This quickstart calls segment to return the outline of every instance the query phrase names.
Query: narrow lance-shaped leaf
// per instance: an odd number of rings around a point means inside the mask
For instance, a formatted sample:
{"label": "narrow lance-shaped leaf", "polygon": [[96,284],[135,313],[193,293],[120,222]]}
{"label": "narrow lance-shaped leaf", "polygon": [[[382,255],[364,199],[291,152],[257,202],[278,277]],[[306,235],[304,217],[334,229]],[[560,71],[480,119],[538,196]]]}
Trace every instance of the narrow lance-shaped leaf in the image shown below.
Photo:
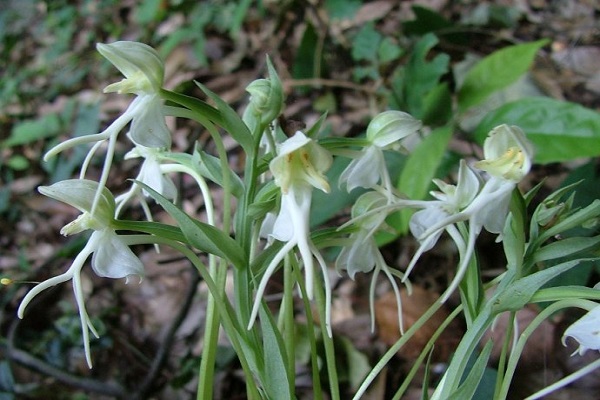
{"label": "narrow lance-shaped leaf", "polygon": [[246,258],[242,249],[235,240],[215,227],[196,220],[191,217],[163,196],[142,182],[136,181],[140,185],[176,220],[183,234],[190,245],[200,250],[220,257],[229,260],[236,267],[241,269],[247,267]]}
{"label": "narrow lance-shaped leaf", "polygon": [[199,82],[195,82],[198,87],[208,96],[214,101],[223,119],[219,123],[215,122],[224,128],[242,147],[246,151],[247,157],[251,157],[253,153],[253,136],[246,125],[235,111],[224,101],[217,95]]}
{"label": "narrow lance-shaped leaf", "polygon": [[499,313],[505,311],[517,311],[524,307],[531,299],[536,292],[545,284],[553,278],[564,272],[576,266],[582,262],[590,259],[578,259],[565,262],[522,278],[511,284],[499,293],[493,301],[492,309],[494,313]]}

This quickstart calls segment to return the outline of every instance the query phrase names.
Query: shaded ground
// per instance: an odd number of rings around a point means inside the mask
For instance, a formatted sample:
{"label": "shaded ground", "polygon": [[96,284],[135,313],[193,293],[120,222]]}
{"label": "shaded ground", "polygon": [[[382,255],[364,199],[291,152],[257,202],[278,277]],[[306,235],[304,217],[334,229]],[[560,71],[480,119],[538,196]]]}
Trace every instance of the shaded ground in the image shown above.
{"label": "shaded ground", "polygon": [[[324,111],[328,111],[327,128],[336,136],[361,134],[369,117],[389,106],[384,91],[393,84],[393,66],[358,56],[353,44],[362,27],[371,24],[377,32],[402,48],[412,44],[405,23],[415,18],[410,6],[421,4],[454,24],[436,28],[440,41],[431,54],[450,53],[452,66],[469,55],[483,56],[507,44],[549,38],[551,43],[539,53],[529,84],[551,97],[572,101],[596,110],[600,109],[600,34],[598,30],[600,7],[596,1],[463,2],[441,1],[322,1],[251,2],[247,10],[230,1],[94,1],[3,1],[0,13],[1,95],[0,102],[0,218],[0,275],[16,282],[0,287],[0,316],[3,359],[13,345],[12,360],[0,362],[0,387],[20,393],[17,398],[95,399],[112,398],[124,382],[137,382],[129,393],[163,399],[194,398],[195,372],[199,358],[206,291],[185,261],[166,249],[159,256],[150,248],[138,248],[148,272],[141,285],[101,279],[84,273],[87,305],[103,338],[93,343],[95,369],[88,371],[80,348],[79,323],[69,284],[44,292],[29,309],[27,318],[19,322],[15,317],[16,308],[33,281],[39,282],[64,270],[82,245],[81,239],[60,237],[58,230],[76,216],[73,209],[38,195],[35,187],[76,174],[77,163],[60,157],[58,162],[42,163],[41,156],[50,146],[75,134],[96,133],[129,104],[129,98],[99,93],[104,86],[120,78],[94,51],[94,43],[123,39],[143,41],[158,47],[168,57],[165,87],[200,96],[191,81],[198,80],[242,111],[246,98],[245,85],[264,74],[266,53],[271,57],[283,81],[288,97],[285,118],[311,125]],[[379,289],[378,333],[370,333],[367,301],[368,279],[336,278],[335,333],[348,339],[373,362],[395,340],[394,309],[388,300],[389,288],[383,282]],[[522,398],[528,387],[554,381],[570,368],[569,350],[558,344],[565,322],[559,318],[543,327],[525,357],[526,379],[516,385],[514,398]],[[424,257],[412,278],[418,289],[413,297],[405,299],[405,317],[418,316],[436,293],[440,293],[452,276],[457,255],[450,245],[443,242]],[[223,346],[216,385],[221,399],[243,398],[245,389],[229,347]],[[370,394],[370,399],[386,399],[416,355],[407,351],[394,360]],[[194,126],[172,124],[176,149],[191,149],[198,140],[211,152],[209,137]],[[546,190],[551,191],[578,163],[540,167],[534,171],[528,187],[547,176]],[[416,248],[412,238],[401,238],[383,249],[390,266],[404,265]],[[479,252],[489,277],[503,267],[501,251],[490,238],[483,238]],[[459,322],[443,338],[433,357],[441,372],[463,329]],[[600,381],[594,377],[552,398],[596,398]],[[189,182],[181,181],[184,209],[201,210],[202,200]],[[473,152],[467,134],[458,131],[451,148],[463,156]],[[121,176],[113,174],[109,186],[117,192],[125,187],[122,177],[132,175],[134,165],[124,162]],[[244,168],[234,142],[228,149],[238,169]],[[163,350],[168,356],[156,371],[151,367]],[[530,321],[536,310],[523,312],[523,321]],[[455,41],[451,34],[467,35],[468,41]],[[80,160],[82,155],[74,150],[69,159]],[[141,217],[141,211],[133,209],[130,217]],[[11,139],[18,128],[20,142]],[[299,396],[311,397],[299,386]],[[502,335],[502,323],[494,334]]]}

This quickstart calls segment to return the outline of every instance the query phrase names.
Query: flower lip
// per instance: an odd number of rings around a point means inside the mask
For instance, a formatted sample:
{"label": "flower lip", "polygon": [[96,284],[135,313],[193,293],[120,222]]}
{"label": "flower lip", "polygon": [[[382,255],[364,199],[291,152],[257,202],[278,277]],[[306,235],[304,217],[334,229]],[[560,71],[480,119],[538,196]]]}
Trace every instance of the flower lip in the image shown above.
{"label": "flower lip", "polygon": [[278,154],[270,163],[270,169],[274,176],[276,185],[280,186],[283,192],[287,193],[291,184],[308,184],[328,193],[330,188],[324,173],[331,165],[333,160],[331,154],[325,149],[306,136],[299,130],[295,135],[278,146]]}
{"label": "flower lip", "polygon": [[526,137],[523,131],[517,126],[509,126],[505,124],[492,129],[489,134],[484,143],[484,160],[475,163],[475,167],[485,171],[497,178],[518,182],[528,173],[531,168],[533,155],[533,147]]}

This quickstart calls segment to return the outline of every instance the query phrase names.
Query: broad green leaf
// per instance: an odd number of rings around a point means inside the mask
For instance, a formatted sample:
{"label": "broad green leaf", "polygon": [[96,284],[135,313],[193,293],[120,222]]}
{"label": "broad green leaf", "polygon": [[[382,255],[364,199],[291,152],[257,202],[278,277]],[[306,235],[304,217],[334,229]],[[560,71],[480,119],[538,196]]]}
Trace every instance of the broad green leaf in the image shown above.
{"label": "broad green leaf", "polygon": [[[447,126],[436,129],[419,144],[411,153],[401,173],[397,188],[411,199],[421,199],[425,198],[431,185],[431,181],[435,176],[436,171],[445,153],[452,134],[452,127]],[[408,223],[412,214],[412,210],[404,210],[399,213],[399,217],[387,222],[400,233],[406,233],[408,229]]]}
{"label": "broad green leaf", "polygon": [[444,82],[439,84],[429,92],[427,94],[423,100],[423,112],[421,118],[424,124],[428,126],[439,126],[444,125],[450,121],[452,117],[452,96],[448,84]]}
{"label": "broad green leaf", "polygon": [[390,37],[385,37],[381,42],[377,54],[380,63],[384,64],[392,61],[397,59],[404,53],[403,49],[399,47],[397,43]]}
{"label": "broad green leaf", "polygon": [[434,11],[425,7],[419,6],[412,6],[412,10],[415,16],[415,19],[403,23],[404,33],[410,35],[424,35],[424,34],[437,31],[441,29],[446,29],[452,27],[453,23]]}
{"label": "broad green leaf", "polygon": [[236,241],[215,227],[199,221],[191,217],[163,196],[142,182],[135,181],[143,187],[177,222],[185,238],[190,245],[200,250],[228,260],[236,267],[242,269],[247,267],[246,258],[243,250]]}
{"label": "broad green leaf", "polygon": [[324,5],[329,15],[333,19],[337,19],[352,18],[360,8],[362,4],[362,0],[326,0]]}
{"label": "broad green leaf", "polygon": [[45,139],[60,134],[61,124],[60,117],[56,114],[48,114],[39,118],[40,119],[24,121],[17,124],[12,128],[11,135],[5,140],[0,143],[0,148],[6,148],[30,143],[41,139]]}
{"label": "broad green leaf", "polygon": [[422,119],[424,108],[424,99],[428,93],[436,87],[440,79],[448,70],[449,56],[446,54],[439,54],[430,60],[427,59],[428,53],[438,42],[437,37],[433,34],[427,34],[416,43],[409,60],[406,66],[399,67],[394,74],[392,84],[392,107],[398,109],[408,112],[416,118]]}
{"label": "broad green leaf", "polygon": [[372,61],[372,62],[376,61],[378,48],[382,39],[382,35],[376,31],[372,22],[371,23],[365,24],[357,33],[352,42],[352,57],[355,61],[364,60]]}
{"label": "broad green leaf", "polygon": [[529,69],[538,50],[549,42],[544,39],[535,42],[511,46],[499,50],[486,57],[476,64],[467,74],[463,83],[458,92],[458,97],[459,109],[463,111],[470,107],[474,106],[481,103],[492,93],[509,85],[514,82]]}
{"label": "broad green leaf", "polygon": [[566,102],[543,97],[535,97],[518,100],[504,105],[486,116],[481,122],[475,131],[475,138],[482,143],[490,129],[503,123],[520,126],[533,143],[536,149],[535,162],[544,164],[546,163],[566,161],[584,157],[591,157],[600,155],[600,113],[574,103]]}
{"label": "broad green leaf", "polygon": [[272,317],[273,316],[264,310],[267,308],[263,305],[260,309],[260,319],[263,341],[263,351],[265,371],[264,370],[265,389],[271,399],[293,399],[294,388],[292,387],[292,383],[288,376],[288,369],[289,363],[286,357],[286,353],[282,338]]}

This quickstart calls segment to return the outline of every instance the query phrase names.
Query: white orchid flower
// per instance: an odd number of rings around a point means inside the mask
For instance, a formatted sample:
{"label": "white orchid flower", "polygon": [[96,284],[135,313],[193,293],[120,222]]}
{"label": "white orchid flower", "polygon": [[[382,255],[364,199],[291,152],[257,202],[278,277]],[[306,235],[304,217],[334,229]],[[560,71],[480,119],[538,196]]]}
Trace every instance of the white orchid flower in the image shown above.
{"label": "white orchid flower", "polygon": [[92,255],[92,268],[98,276],[112,278],[124,278],[128,279],[132,276],[143,276],[144,268],[138,257],[134,255],[121,236],[117,234],[112,226],[115,209],[115,200],[108,189],[102,188],[96,212],[91,214],[92,205],[98,188],[98,183],[93,181],[73,179],[59,182],[47,187],[40,187],[39,191],[43,194],[54,199],[64,202],[82,211],[81,215],[74,221],[62,228],[61,233],[66,236],[88,230],[94,230],[87,243],[74,260],[71,266],[66,272],[42,282],[37,285],[29,291],[20,304],[17,315],[22,319],[26,307],[35,296],[46,289],[67,281],[72,280],[74,293],[80,316],[85,354],[88,366],[92,367],[89,337],[90,331],[95,337],[99,337],[86,311],[80,274],[87,259]]}
{"label": "white orchid flower", "polygon": [[[249,327],[253,324],[259,309],[261,299],[269,279],[281,261],[294,247],[298,248],[304,267],[307,296],[312,299],[313,293],[314,257],[320,265],[324,277],[327,302],[329,306],[331,295],[325,261],[310,239],[309,218],[313,187],[328,193],[330,188],[324,173],[328,170],[332,163],[332,157],[329,152],[299,131],[294,135],[278,146],[277,156],[270,162],[270,169],[274,177],[275,184],[281,188],[281,204],[279,213],[273,224],[273,229],[269,235],[275,239],[286,243],[269,264],[259,284],[250,320]],[[330,311],[328,307],[326,319],[327,330],[330,334],[329,317]]]}
{"label": "white orchid flower", "polygon": [[[485,159],[474,164],[474,166],[488,173],[489,177],[481,189],[477,192],[479,185],[477,176],[461,162],[457,187],[436,182],[442,193],[433,194],[438,200],[413,215],[411,222],[411,231],[421,243],[406,272],[407,276],[422,253],[432,247],[445,229],[457,245],[461,259],[456,276],[442,298],[445,301],[460,282],[474,251],[475,241],[482,228],[492,233],[500,234],[504,228],[512,192],[518,183],[529,171],[531,167],[533,154],[531,145],[520,128],[513,126],[502,125],[493,129],[484,143],[484,153]],[[468,236],[465,240],[454,224],[468,220]],[[438,207],[437,211],[432,211],[432,207]]]}
{"label": "white orchid flower", "polygon": [[[144,158],[138,174],[135,180],[145,184],[168,199],[173,200],[177,197],[177,189],[173,181],[161,168],[161,159],[165,151],[161,149],[145,147],[141,145],[137,145],[125,155],[124,159],[140,158]],[[118,216],[125,205],[134,197],[138,197],[144,211],[148,220],[152,220],[150,210],[145,198],[149,196],[146,190],[141,187],[138,183],[134,182],[132,186],[127,192],[120,195],[116,198],[116,216]]]}
{"label": "white orchid flower", "polygon": [[73,138],[61,143],[50,150],[44,155],[45,160],[65,150],[81,144],[94,143],[87,156],[81,169],[80,178],[84,177],[88,166],[95,153],[104,142],[108,141],[107,149],[99,187],[91,210],[95,212],[102,188],[105,187],[114,154],[117,136],[130,123],[129,135],[134,143],[147,147],[158,148],[171,148],[171,135],[166,125],[163,109],[163,102],[159,94],[164,78],[164,64],[156,51],[150,46],[138,42],[120,41],[109,44],[97,44],[97,50],[125,75],[125,79],[107,86],[103,92],[134,93],[136,97],[124,113],[102,132],[95,134]]}
{"label": "white orchid flower", "polygon": [[374,235],[385,223],[386,212],[370,213],[371,210],[378,209],[387,205],[389,199],[385,195],[375,191],[370,191],[360,196],[353,207],[351,217],[355,221],[354,225],[358,227],[358,231],[351,233],[348,239],[350,245],[343,247],[336,260],[336,271],[346,270],[352,280],[357,272],[367,273],[373,271],[369,294],[371,318],[371,329],[374,330],[375,320],[375,291],[378,274],[383,271],[389,280],[395,294],[398,307],[398,319],[401,332],[403,332],[402,310],[400,293],[394,278],[394,273],[402,279],[404,275],[398,271],[392,271],[385,261],[377,245]]}
{"label": "white orchid flower", "polygon": [[566,347],[566,337],[572,337],[579,343],[579,347],[573,354],[577,353],[581,356],[588,350],[600,350],[600,306],[597,306],[590,311],[570,326],[564,333],[562,338],[562,342]]}
{"label": "white orchid flower", "polygon": [[368,188],[376,188],[381,180],[385,192],[391,194],[393,188],[384,160],[383,150],[401,146],[401,141],[419,130],[422,126],[421,122],[404,112],[391,110],[378,114],[370,123],[367,128],[366,137],[369,144],[363,148],[340,175],[340,182],[346,182],[348,192],[357,187]]}

